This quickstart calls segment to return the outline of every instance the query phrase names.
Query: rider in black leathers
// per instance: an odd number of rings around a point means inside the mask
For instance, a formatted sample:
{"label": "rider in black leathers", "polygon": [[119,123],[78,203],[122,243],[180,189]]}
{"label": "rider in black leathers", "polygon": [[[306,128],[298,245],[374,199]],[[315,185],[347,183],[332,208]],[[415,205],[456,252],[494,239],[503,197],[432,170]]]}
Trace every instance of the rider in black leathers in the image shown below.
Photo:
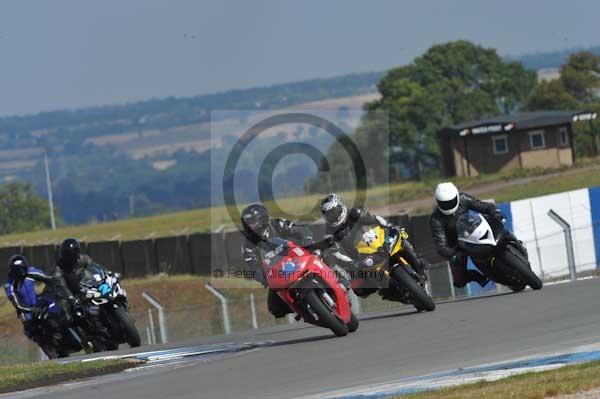
{"label": "rider in black leathers", "polygon": [[459,192],[453,183],[442,183],[436,188],[435,197],[437,205],[432,214],[430,220],[431,233],[439,254],[449,260],[455,286],[460,288],[471,282],[476,282],[482,286],[487,285],[488,278],[476,270],[467,270],[467,256],[458,247],[458,238],[456,230],[456,221],[458,217],[472,210],[495,218],[500,221],[504,220],[505,216],[493,203],[482,201],[466,193]]}
{"label": "rider in black leathers", "polygon": [[[365,256],[358,253],[356,245],[362,235],[370,228],[374,226],[388,227],[388,222],[382,217],[359,208],[352,208],[348,209],[339,195],[333,193],[326,196],[321,202],[321,211],[326,223],[326,237],[331,238],[331,247],[323,252],[323,258],[327,264],[334,268],[338,265],[347,272],[354,272],[371,266],[387,259],[389,255],[385,253],[377,253]],[[423,281],[427,279],[425,271],[428,267],[427,262],[417,255],[411,244],[406,239],[403,243],[403,250],[402,255],[413,267]],[[356,288],[355,292],[358,296],[365,297],[378,290],[374,288]]]}
{"label": "rider in black leathers", "polygon": [[[60,252],[60,256],[58,260],[53,275],[60,276],[64,279],[69,290],[76,296],[81,292],[80,283],[86,268],[94,263],[92,258],[85,254],[81,254],[81,248],[80,244],[76,239],[68,238],[61,243]],[[105,339],[109,338],[108,331],[99,318],[88,314],[85,316],[91,320],[95,327],[94,334]]]}
{"label": "rider in black leathers", "polygon": [[[307,246],[314,243],[312,232],[307,227],[295,224],[287,220],[270,218],[268,212],[264,206],[260,204],[253,204],[248,206],[242,211],[241,220],[243,228],[242,232],[246,239],[242,247],[242,254],[244,261],[249,268],[253,275],[255,280],[261,283],[264,287],[268,287],[262,270],[261,243],[270,237],[278,237],[292,241],[303,246]],[[291,311],[285,302],[273,291],[269,288],[268,295],[268,310],[277,318],[283,317]]]}

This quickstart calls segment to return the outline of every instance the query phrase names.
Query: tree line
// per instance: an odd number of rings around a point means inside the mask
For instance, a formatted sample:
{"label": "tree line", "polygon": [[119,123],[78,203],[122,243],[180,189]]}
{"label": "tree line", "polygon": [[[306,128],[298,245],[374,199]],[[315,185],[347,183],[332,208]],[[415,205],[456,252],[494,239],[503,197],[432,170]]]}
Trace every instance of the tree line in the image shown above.
{"label": "tree line", "polygon": [[[482,47],[467,41],[460,40],[433,46],[425,53],[407,65],[391,69],[377,85],[381,98],[365,105],[366,114],[353,136],[367,158],[388,159],[394,167],[388,171],[374,169],[369,184],[381,184],[386,182],[410,179],[418,180],[439,173],[440,152],[437,135],[442,128],[458,123],[522,111],[587,109],[593,111],[600,111],[598,92],[600,88],[600,57],[589,50],[571,54],[561,67],[559,79],[538,82],[536,72],[525,68],[520,62],[502,59],[495,49]],[[600,150],[599,122],[575,125],[575,147],[578,155],[597,156]],[[351,167],[349,162],[335,162],[336,190],[349,186],[346,170]],[[342,159],[343,148],[334,142],[326,158]],[[317,177],[310,184],[317,192],[330,184],[328,180]],[[380,168],[386,168],[388,163],[380,162]],[[382,120],[383,113],[389,120]]]}

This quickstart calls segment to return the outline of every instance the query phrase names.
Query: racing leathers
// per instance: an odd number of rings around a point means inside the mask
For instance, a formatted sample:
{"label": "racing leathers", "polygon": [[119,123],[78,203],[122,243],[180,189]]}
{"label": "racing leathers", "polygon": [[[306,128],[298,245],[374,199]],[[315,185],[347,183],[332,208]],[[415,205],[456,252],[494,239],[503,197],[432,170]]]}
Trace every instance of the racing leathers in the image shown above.
{"label": "racing leathers", "polygon": [[460,250],[458,246],[458,238],[456,228],[456,221],[458,217],[470,211],[473,211],[494,217],[499,220],[504,220],[504,214],[493,203],[482,201],[466,193],[459,193],[459,204],[457,209],[453,215],[444,215],[437,207],[433,212],[430,219],[430,224],[433,240],[435,242],[438,253],[449,260],[452,273],[454,286],[460,288],[473,281],[478,283],[483,287],[489,280],[477,270],[467,270],[467,255]]}
{"label": "racing leathers", "polygon": [[67,263],[66,259],[59,258],[53,274],[60,274],[64,279],[68,288],[72,293],[76,294],[80,292],[80,282],[86,267],[93,264],[93,260],[87,255],[81,254],[76,261]]}
{"label": "racing leathers", "polygon": [[[242,254],[244,262],[250,269],[254,278],[265,287],[268,287],[262,267],[262,259],[260,246],[261,242],[271,237],[279,237],[283,239],[289,240],[304,246],[312,244],[314,242],[311,230],[305,226],[294,224],[293,222],[283,219],[275,219],[273,218],[269,220],[268,225],[263,237],[244,230],[244,234],[246,239],[242,247]],[[279,297],[277,293],[269,288],[267,303],[269,311],[277,318],[283,317],[292,311],[285,302]]]}
{"label": "racing leathers", "polygon": [[[80,282],[83,277],[86,268],[94,263],[91,257],[85,254],[80,254],[75,261],[71,261],[61,258],[58,259],[57,264],[54,271],[54,275],[60,275],[64,280],[69,291],[77,297],[81,294]],[[86,314],[86,317],[91,320],[95,327],[94,334],[107,339],[109,338],[108,330],[103,324],[99,317],[90,314]]]}
{"label": "racing leathers", "polygon": [[[323,252],[323,258],[328,265],[336,270],[337,265],[351,274],[362,269],[368,268],[383,261],[388,261],[389,253],[381,252],[370,255],[364,255],[359,253],[356,247],[358,243],[369,229],[375,226],[388,227],[388,222],[382,217],[359,208],[350,208],[345,222],[338,226],[326,225],[326,237],[330,238],[332,246]],[[418,256],[409,241],[404,239],[402,255],[424,281],[426,279],[425,270],[427,266],[426,261]],[[378,290],[374,288],[355,288],[355,292],[358,296],[365,297]]]}
{"label": "racing leathers", "polygon": [[70,295],[59,276],[51,276],[46,274],[36,267],[28,266],[26,276],[14,278],[10,274],[5,285],[5,292],[9,300],[15,308],[17,315],[22,322],[24,327],[24,332],[26,336],[34,341],[39,343],[40,339],[35,334],[36,323],[40,323],[40,318],[48,311],[41,303],[39,305],[36,290],[36,281],[42,282],[46,284],[46,290],[55,294],[57,303],[59,307],[58,318],[45,319],[44,323],[48,324],[56,332],[63,326],[71,320],[70,315],[70,308],[68,304],[64,299]]}

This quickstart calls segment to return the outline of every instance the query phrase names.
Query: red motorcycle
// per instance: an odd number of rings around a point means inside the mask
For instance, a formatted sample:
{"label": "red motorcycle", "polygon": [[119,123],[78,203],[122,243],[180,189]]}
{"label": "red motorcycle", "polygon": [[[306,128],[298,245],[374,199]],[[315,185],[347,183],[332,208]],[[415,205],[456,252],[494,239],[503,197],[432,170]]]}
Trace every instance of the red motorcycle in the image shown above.
{"label": "red motorcycle", "polygon": [[339,281],[334,271],[327,266],[318,256],[292,242],[279,238],[272,238],[262,243],[261,248],[264,274],[269,287],[276,292],[285,303],[297,314],[296,319],[302,318],[305,322],[330,329],[337,336],[344,336],[358,328],[359,323],[356,317],[352,312],[347,290]]}

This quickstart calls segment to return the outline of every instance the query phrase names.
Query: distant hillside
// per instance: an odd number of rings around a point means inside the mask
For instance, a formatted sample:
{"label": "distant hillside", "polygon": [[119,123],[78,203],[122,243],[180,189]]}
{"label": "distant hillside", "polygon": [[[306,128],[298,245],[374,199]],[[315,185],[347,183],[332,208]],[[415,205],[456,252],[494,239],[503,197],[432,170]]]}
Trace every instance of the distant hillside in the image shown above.
{"label": "distant hillside", "polygon": [[557,68],[564,64],[568,57],[573,53],[584,50],[593,52],[595,54],[600,55],[600,46],[596,46],[588,48],[576,47],[563,50],[556,51],[513,56],[507,56],[504,58],[520,61],[526,68],[536,70],[548,68]]}
{"label": "distant hillside", "polygon": [[153,130],[160,130],[180,126],[185,126],[210,121],[210,110],[258,110],[283,108],[302,103],[371,93],[376,91],[376,84],[382,76],[383,72],[370,72],[323,79],[317,79],[270,86],[183,98],[154,99],[146,101],[121,105],[102,106],[72,110],[45,112],[34,115],[6,117],[0,119],[0,145],[4,149],[34,147],[38,145],[76,148],[84,144],[87,139],[98,136]]}
{"label": "distant hillside", "polygon": [[[303,81],[262,87],[189,97],[156,99],[127,104],[91,107],[74,110],[43,112],[33,115],[4,117],[0,119],[0,146],[4,149],[28,148],[42,146],[66,146],[75,149],[94,137],[161,130],[207,122],[210,116],[210,110],[258,110],[283,108],[302,103],[367,94],[376,92],[376,84],[386,71],[353,74],[336,77]],[[505,58],[520,61],[529,69],[555,68],[560,66],[570,54],[583,48],[573,48],[553,52],[519,55],[510,55]],[[587,49],[600,55],[600,46]]]}

